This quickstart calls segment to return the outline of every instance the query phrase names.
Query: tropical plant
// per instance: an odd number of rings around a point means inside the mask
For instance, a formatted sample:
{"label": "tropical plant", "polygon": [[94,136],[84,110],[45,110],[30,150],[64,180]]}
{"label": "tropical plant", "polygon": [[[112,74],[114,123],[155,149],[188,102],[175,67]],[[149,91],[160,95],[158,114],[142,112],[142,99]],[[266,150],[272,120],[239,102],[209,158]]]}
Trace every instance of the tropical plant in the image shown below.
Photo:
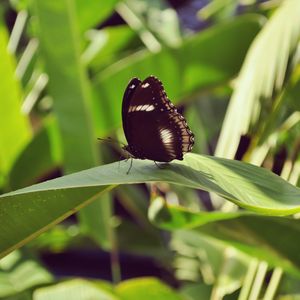
{"label": "tropical plant", "polygon": [[[296,0],[274,1],[214,0],[188,16],[202,19],[197,30],[188,30],[182,14],[187,12],[162,0],[88,0],[1,0],[0,5],[0,189],[0,299],[7,299],[224,299],[297,299],[300,295],[299,223],[300,201],[299,177],[300,173],[299,152],[300,108],[298,98],[300,83],[299,70],[300,2]],[[158,169],[152,161],[134,160],[132,170],[127,174],[130,161],[119,161],[119,145],[99,142],[96,137],[112,137],[125,142],[121,124],[122,97],[127,83],[133,76],[144,78],[153,74],[161,79],[170,98],[182,110],[196,138],[194,153],[186,154],[183,161],[174,161]]]}

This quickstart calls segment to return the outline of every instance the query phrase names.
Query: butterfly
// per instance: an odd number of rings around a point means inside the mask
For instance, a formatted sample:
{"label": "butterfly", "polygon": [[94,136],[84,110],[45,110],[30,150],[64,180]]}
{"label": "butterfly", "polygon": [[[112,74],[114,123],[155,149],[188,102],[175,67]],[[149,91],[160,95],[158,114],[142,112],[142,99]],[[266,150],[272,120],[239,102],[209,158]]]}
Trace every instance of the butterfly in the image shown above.
{"label": "butterfly", "polygon": [[[194,135],[188,126],[185,119],[177,110],[168,98],[160,80],[153,76],[149,76],[143,81],[137,78],[131,79],[124,93],[122,105],[122,120],[124,133],[128,144],[123,148],[130,158],[145,159],[153,160],[155,162],[169,162],[175,159],[182,160],[184,154],[191,151],[194,144]],[[127,173],[130,171],[132,164],[132,159],[131,164]]]}

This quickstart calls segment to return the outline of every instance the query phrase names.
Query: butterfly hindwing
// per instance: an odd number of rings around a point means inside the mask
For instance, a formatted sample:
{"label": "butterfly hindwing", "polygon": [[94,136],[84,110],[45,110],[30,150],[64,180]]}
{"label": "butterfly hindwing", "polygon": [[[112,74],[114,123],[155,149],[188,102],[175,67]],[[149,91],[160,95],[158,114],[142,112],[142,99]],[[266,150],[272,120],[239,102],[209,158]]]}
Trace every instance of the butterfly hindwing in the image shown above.
{"label": "butterfly hindwing", "polygon": [[[183,116],[179,114],[174,106],[168,98],[161,83],[157,78],[150,76],[141,82],[134,78],[129,84],[124,94],[122,111],[124,132],[128,142],[128,149],[134,157],[142,159],[149,159],[162,162],[168,162],[174,159],[182,159],[184,153],[190,151],[193,145],[194,137],[187,125]],[[132,89],[128,90],[131,83]]]}

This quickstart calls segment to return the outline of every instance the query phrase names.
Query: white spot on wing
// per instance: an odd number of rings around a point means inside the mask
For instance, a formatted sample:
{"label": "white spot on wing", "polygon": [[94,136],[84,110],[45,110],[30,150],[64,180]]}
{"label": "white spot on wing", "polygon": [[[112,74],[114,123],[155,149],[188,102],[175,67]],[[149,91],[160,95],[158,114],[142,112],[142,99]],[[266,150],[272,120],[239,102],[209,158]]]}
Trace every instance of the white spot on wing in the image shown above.
{"label": "white spot on wing", "polygon": [[146,88],[151,85],[149,83],[145,83],[141,85],[142,88]]}
{"label": "white spot on wing", "polygon": [[155,109],[154,105],[149,105],[146,109],[147,112],[152,111]]}
{"label": "white spot on wing", "polygon": [[164,128],[159,130],[161,139],[164,144],[168,144],[173,142],[173,136],[172,132],[168,129],[166,128]]}
{"label": "white spot on wing", "polygon": [[154,110],[155,108],[155,106],[151,104],[152,105],[145,104],[147,105],[143,105],[131,106],[129,108],[129,112],[142,111],[149,112]]}

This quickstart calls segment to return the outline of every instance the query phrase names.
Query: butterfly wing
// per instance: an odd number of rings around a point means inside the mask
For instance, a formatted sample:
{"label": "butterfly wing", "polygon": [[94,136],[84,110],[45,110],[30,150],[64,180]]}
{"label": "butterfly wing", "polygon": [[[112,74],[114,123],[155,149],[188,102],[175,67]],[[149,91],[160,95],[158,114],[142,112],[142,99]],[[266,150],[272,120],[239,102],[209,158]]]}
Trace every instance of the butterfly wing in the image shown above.
{"label": "butterfly wing", "polygon": [[130,102],[132,98],[132,96],[137,87],[140,85],[141,82],[142,81],[137,78],[133,78],[128,84],[126,88],[123,96],[122,109],[122,121],[124,133],[128,143],[129,135],[128,137],[127,123],[128,109],[129,111]]}
{"label": "butterfly wing", "polygon": [[163,162],[168,162],[174,159],[183,159],[183,154],[187,152],[191,151],[194,141],[194,136],[187,125],[183,116],[179,114],[174,106],[170,101],[167,96],[161,82],[157,78],[150,76],[143,81],[138,83],[137,79],[132,79],[132,90],[126,89],[123,101],[123,107],[122,111],[124,131],[128,142],[128,149],[136,158],[153,160]]}

